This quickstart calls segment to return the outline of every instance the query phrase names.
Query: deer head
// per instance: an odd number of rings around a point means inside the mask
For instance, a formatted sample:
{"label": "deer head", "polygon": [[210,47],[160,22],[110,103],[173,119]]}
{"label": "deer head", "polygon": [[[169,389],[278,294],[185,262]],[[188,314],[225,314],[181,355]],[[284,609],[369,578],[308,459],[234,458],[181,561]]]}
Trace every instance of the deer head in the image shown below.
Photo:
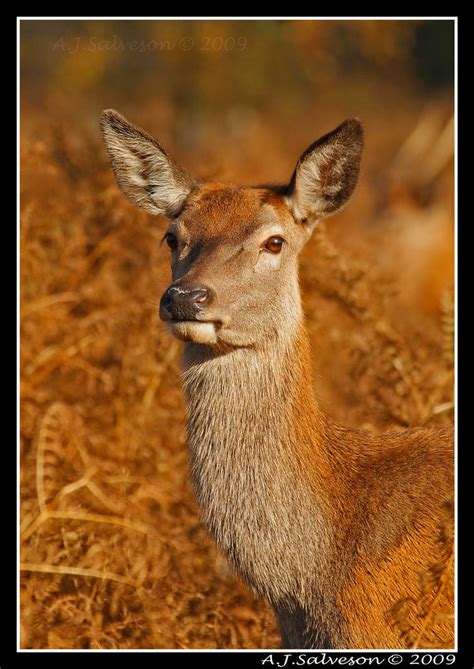
{"label": "deer head", "polygon": [[118,185],[133,204],[153,214],[166,216],[170,222],[164,237],[171,251],[172,283],[161,298],[160,317],[167,322],[173,334],[180,339],[218,349],[259,346],[274,336],[292,332],[295,323],[301,316],[297,257],[319,220],[336,212],[345,205],[355,188],[358,176],[363,142],[363,128],[358,118],[349,119],[311,145],[301,156],[287,185],[246,187],[227,183],[201,183],[194,180],[165,150],[156,139],[132,124],[114,110],[103,111],[101,123],[104,139]]}

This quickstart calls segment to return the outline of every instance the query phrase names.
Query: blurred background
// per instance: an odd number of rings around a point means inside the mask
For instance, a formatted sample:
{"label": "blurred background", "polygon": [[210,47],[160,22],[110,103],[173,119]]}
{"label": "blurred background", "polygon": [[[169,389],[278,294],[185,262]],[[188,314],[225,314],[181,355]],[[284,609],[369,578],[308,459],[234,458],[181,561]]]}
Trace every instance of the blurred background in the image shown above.
{"label": "blurred background", "polygon": [[302,254],[301,282],[314,353],[315,384],[323,409],[340,422],[374,431],[453,421],[454,261],[454,21],[289,21],[59,21],[21,21],[21,185],[21,593],[21,645],[25,648],[271,648],[280,645],[272,613],[230,571],[199,523],[199,514],[188,479],[183,404],[179,383],[180,347],[157,319],[157,304],[170,279],[168,251],[159,244],[167,223],[132,208],[113,180],[99,132],[100,110],[113,107],[152,134],[197,178],[251,183],[288,182],[299,154],[312,142],[353,114],[365,123],[366,145],[359,184],[348,207],[322,225]]}

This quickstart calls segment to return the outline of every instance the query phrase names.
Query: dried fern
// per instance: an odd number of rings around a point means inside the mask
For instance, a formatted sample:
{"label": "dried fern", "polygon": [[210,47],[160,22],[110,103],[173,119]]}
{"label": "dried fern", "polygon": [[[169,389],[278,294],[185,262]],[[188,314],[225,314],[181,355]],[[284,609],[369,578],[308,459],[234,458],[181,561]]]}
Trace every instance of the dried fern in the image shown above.
{"label": "dried fern", "polygon": [[[85,125],[72,135],[63,128],[49,128],[49,119],[34,112],[20,156],[22,175],[20,243],[21,335],[21,452],[20,495],[22,571],[20,595],[21,643],[24,648],[174,648],[277,647],[280,642],[272,612],[224,569],[214,546],[200,524],[198,510],[188,482],[184,429],[185,414],[178,379],[178,347],[157,323],[156,306],[169,280],[168,256],[158,249],[164,225],[129,207],[115,185],[98,138]],[[373,428],[435,420],[450,420],[451,384],[441,353],[443,336],[452,342],[449,299],[442,308],[446,314],[445,335],[435,330],[433,343],[428,327],[423,326],[416,342],[406,324],[388,316],[387,306],[394,289],[404,289],[402,271],[386,281],[370,264],[321,235],[308,248],[313,255],[300,272],[321,374],[335,391],[329,410],[344,422],[361,425],[371,420]],[[268,167],[264,152],[256,147],[253,170],[261,176]],[[361,191],[350,212],[355,221],[365,192]],[[131,580],[138,588],[106,578],[110,574]],[[268,125],[268,147],[273,147],[274,126]],[[279,156],[281,173],[288,167],[285,156]],[[372,202],[377,196],[369,183],[367,195]],[[225,166],[231,177],[236,157]],[[193,168],[193,153],[182,158]]]}
{"label": "dried fern", "polygon": [[[437,558],[419,577],[419,589],[416,597],[409,597],[399,600],[388,612],[387,616],[392,625],[397,628],[403,645],[413,649],[434,647],[439,648],[449,647],[451,642],[440,638],[436,633],[436,627],[441,623],[447,623],[448,628],[453,626],[452,613],[454,596],[453,589],[454,547],[454,534],[453,503],[445,503],[445,516],[439,526],[439,534],[437,538],[438,553]],[[442,606],[444,600],[445,607]]]}
{"label": "dried fern", "polygon": [[441,298],[441,302],[440,306],[441,310],[443,341],[443,353],[445,361],[450,365],[454,362],[455,325],[455,312],[454,293],[452,287],[444,291]]}

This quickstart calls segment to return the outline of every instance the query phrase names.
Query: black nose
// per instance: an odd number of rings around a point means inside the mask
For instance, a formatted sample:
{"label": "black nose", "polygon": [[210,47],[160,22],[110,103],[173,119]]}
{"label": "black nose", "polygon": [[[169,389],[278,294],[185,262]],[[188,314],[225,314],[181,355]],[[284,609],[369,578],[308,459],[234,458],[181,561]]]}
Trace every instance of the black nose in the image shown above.
{"label": "black nose", "polygon": [[211,298],[211,291],[208,287],[190,288],[186,288],[179,286],[171,286],[164,294],[160,303],[160,317],[164,320],[175,320],[179,321],[190,320],[195,320],[198,313],[204,309],[208,304]]}

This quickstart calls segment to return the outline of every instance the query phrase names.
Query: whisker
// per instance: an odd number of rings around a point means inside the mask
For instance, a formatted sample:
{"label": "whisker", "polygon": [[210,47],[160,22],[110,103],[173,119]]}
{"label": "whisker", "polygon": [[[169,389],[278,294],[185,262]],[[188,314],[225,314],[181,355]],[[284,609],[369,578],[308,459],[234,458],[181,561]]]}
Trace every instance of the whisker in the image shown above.
{"label": "whisker", "polygon": [[145,302],[154,306],[159,306],[160,302],[159,300],[148,298],[143,298],[144,302]]}

